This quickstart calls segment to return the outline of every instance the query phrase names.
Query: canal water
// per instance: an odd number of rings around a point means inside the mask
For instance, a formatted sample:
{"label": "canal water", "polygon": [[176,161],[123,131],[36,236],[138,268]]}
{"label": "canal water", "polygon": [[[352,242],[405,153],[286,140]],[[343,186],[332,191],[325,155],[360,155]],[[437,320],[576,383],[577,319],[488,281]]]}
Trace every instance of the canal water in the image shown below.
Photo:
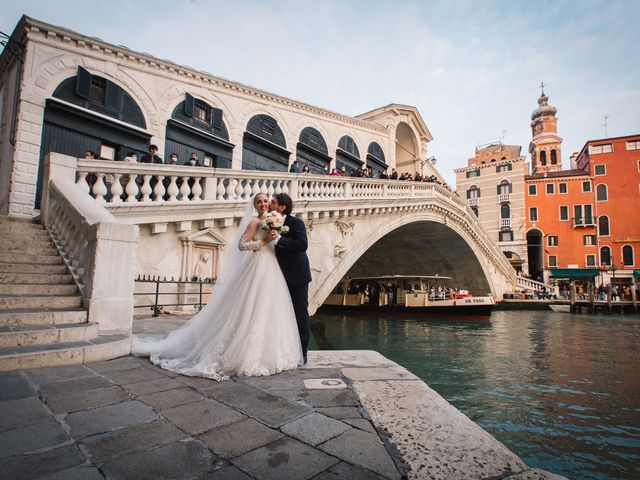
{"label": "canal water", "polygon": [[312,320],[315,347],[326,349],[373,349],[400,364],[418,376],[452,404],[519,455],[527,464],[557,473],[572,479],[640,479],[640,316],[600,316],[532,311],[499,311],[493,313],[490,322],[427,321],[417,318],[317,313]]}

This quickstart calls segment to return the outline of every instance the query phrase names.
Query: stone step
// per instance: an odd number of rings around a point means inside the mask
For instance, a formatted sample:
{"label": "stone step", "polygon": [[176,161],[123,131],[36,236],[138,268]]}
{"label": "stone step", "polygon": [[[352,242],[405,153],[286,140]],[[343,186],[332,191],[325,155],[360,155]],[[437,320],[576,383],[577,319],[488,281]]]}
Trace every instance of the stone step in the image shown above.
{"label": "stone step", "polygon": [[0,295],[28,295],[32,296],[41,295],[70,295],[78,293],[78,287],[74,284],[53,285],[43,284],[4,284],[0,286]]}
{"label": "stone step", "polygon": [[59,255],[58,250],[51,244],[48,246],[37,246],[26,244],[21,244],[20,240],[15,240],[15,243],[0,245],[0,258],[6,253],[11,254],[21,253],[29,255]]}
{"label": "stone step", "polygon": [[29,251],[46,249],[45,250],[55,249],[55,246],[50,239],[33,239],[17,236],[13,237],[0,237],[0,250],[9,252],[12,251],[12,247],[21,248],[20,251],[31,250]]}
{"label": "stone step", "polygon": [[33,220],[4,216],[0,216],[0,228],[4,227],[9,228],[24,227],[38,229],[44,229],[44,226],[42,224],[34,222]]}
{"label": "stone step", "polygon": [[49,264],[58,264],[62,263],[62,259],[59,254],[53,255],[48,255],[17,253],[7,253],[3,253],[1,258],[3,262],[12,263],[12,262],[19,263],[26,263]]}
{"label": "stone step", "polygon": [[59,308],[76,308],[81,306],[82,297],[79,295],[62,296],[58,295],[40,295],[36,296],[26,295],[0,295],[0,310],[18,309]]}
{"label": "stone step", "polygon": [[33,284],[64,285],[73,284],[74,282],[73,277],[68,274],[50,274],[28,273],[0,273],[0,284],[22,285]]}
{"label": "stone step", "polygon": [[[42,265],[38,264],[14,262],[6,263],[0,261],[0,273],[28,273],[51,274],[64,274],[69,273],[65,264],[56,265]],[[0,259],[2,259],[2,255],[0,255]]]}
{"label": "stone step", "polygon": [[18,234],[24,236],[28,236],[32,235],[37,236],[44,234],[48,235],[48,231],[42,225],[32,224],[0,224],[0,236],[12,236]]}
{"label": "stone step", "polygon": [[35,345],[0,348],[0,371],[18,370],[53,366],[79,364],[103,361],[129,355],[131,348],[132,336],[99,336],[91,340],[76,342],[68,342],[46,345]]}
{"label": "stone step", "polygon": [[84,324],[35,325],[27,327],[0,327],[0,348],[16,347],[20,346],[65,343],[73,342],[90,341],[98,336],[98,323],[86,323]]}
{"label": "stone step", "polygon": [[30,229],[27,230],[23,229],[8,228],[3,230],[0,224],[0,238],[4,239],[19,238],[27,239],[36,241],[51,240],[48,230]]}
{"label": "stone step", "polygon": [[78,324],[87,322],[87,311],[81,308],[74,309],[48,309],[44,310],[36,309],[14,309],[0,310],[0,327],[14,327],[35,325],[62,324]]}

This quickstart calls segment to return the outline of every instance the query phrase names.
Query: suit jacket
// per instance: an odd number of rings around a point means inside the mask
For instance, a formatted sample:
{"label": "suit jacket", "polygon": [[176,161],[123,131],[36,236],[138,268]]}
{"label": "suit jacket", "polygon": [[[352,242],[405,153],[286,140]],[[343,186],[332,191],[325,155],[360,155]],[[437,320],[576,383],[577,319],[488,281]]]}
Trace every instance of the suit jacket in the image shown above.
{"label": "suit jacket", "polygon": [[282,233],[275,247],[276,256],[287,283],[291,285],[304,285],[311,282],[311,274],[308,257],[306,253],[308,242],[305,224],[302,220],[291,215],[287,215],[284,223],[289,229],[287,233]]}

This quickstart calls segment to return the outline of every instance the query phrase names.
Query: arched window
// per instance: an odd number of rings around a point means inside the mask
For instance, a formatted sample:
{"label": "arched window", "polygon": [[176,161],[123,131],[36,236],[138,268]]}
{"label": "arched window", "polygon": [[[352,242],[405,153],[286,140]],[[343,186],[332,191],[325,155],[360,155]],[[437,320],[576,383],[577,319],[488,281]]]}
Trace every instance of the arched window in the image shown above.
{"label": "arched window", "polygon": [[597,201],[607,201],[608,199],[608,195],[607,186],[604,184],[598,184],[596,188],[596,197]]}
{"label": "arched window", "polygon": [[599,235],[602,236],[610,236],[609,220],[607,216],[600,216],[598,220],[599,231]]}
{"label": "arched window", "polygon": [[546,155],[546,150],[545,152],[544,150],[540,152],[540,163],[542,166],[546,166],[547,162]]}
{"label": "arched window", "polygon": [[253,117],[249,120],[246,130],[244,134],[243,145],[242,168],[249,170],[282,171],[287,171],[289,163],[290,152],[286,150],[286,143],[284,135],[277,123],[277,120],[267,115],[261,114]]}
{"label": "arched window", "polygon": [[[373,169],[377,174],[384,172],[388,167],[385,160],[385,156],[383,151],[380,145],[376,142],[371,142],[369,145],[367,155],[367,166]],[[376,177],[379,175],[375,175]]]}
{"label": "arched window", "polygon": [[491,162],[496,162],[496,160],[494,157],[492,160],[491,158]]}
{"label": "arched window", "polygon": [[610,247],[606,246],[602,246],[600,250],[600,261],[601,265],[605,265],[610,266],[611,264],[611,251]]}
{"label": "arched window", "polygon": [[345,135],[339,140],[336,155],[336,167],[339,172],[344,168],[346,174],[349,175],[354,171],[362,167],[364,163],[360,158],[359,150],[354,140],[349,136]]}
{"label": "arched window", "polygon": [[501,218],[503,219],[507,219],[511,217],[510,214],[510,207],[508,204],[504,204],[502,205],[501,206]]}
{"label": "arched window", "polygon": [[511,193],[512,193],[512,184],[511,184],[506,180],[502,180],[498,186],[497,187],[497,194],[500,195],[507,195]]}
{"label": "arched window", "polygon": [[622,251],[623,265],[628,266],[633,266],[634,264],[634,256],[633,247],[630,245],[627,245],[623,246]]}
{"label": "arched window", "polygon": [[186,93],[184,101],[177,104],[172,113],[171,118],[167,121],[165,151],[166,158],[172,153],[178,154],[178,164],[185,164],[192,153],[196,153],[199,165],[208,167],[221,168],[230,168],[231,164],[234,145],[228,142],[229,135],[223,120],[223,110],[214,107],[203,100]]}
{"label": "arched window", "polygon": [[480,198],[480,190],[476,185],[472,185],[467,191],[467,199],[475,199]]}
{"label": "arched window", "polygon": [[557,163],[557,153],[555,149],[552,149],[551,152],[551,163],[552,165],[556,165]]}
{"label": "arched window", "polygon": [[329,167],[332,158],[328,154],[328,149],[325,141],[320,132],[316,129],[312,127],[306,127],[301,131],[297,145],[296,156],[301,168],[306,164],[309,164],[310,173],[323,173],[323,166]]}

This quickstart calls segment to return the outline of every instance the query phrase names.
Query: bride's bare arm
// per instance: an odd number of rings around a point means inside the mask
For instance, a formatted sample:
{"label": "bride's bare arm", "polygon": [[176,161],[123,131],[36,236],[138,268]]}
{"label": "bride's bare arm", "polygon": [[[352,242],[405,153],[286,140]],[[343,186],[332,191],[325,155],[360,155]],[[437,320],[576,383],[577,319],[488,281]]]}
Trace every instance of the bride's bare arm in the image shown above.
{"label": "bride's bare arm", "polygon": [[238,247],[240,251],[246,251],[251,250],[255,251],[259,249],[271,239],[259,240],[252,240],[256,233],[260,222],[258,219],[255,219],[250,222],[245,231],[241,237],[239,241]]}

